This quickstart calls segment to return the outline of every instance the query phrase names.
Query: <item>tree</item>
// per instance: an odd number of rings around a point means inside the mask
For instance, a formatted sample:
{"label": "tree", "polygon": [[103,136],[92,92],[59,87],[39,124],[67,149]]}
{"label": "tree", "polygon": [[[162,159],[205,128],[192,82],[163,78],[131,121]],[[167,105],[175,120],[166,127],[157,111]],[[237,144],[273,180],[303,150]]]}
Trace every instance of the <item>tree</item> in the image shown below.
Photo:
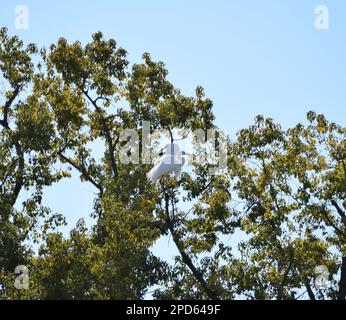
{"label": "tree", "polygon": [[[243,242],[240,246],[243,257],[241,265],[250,265],[251,275],[246,283],[246,290],[253,297],[285,299],[296,298],[304,287],[311,299],[322,297],[345,299],[345,193],[346,189],[345,152],[345,128],[329,122],[322,116],[311,112],[307,114],[308,122],[306,126],[299,124],[294,128],[284,131],[270,119],[257,117],[255,124],[248,129],[240,131],[237,142],[232,149],[233,158],[230,162],[232,180],[239,199],[246,205],[237,213],[241,220],[242,230],[250,236],[250,240]],[[330,284],[314,293],[312,289],[316,277],[315,268],[322,265],[326,266],[330,274]],[[339,285],[333,279],[339,270]]]}
{"label": "tree", "polygon": [[[148,53],[143,55],[143,62],[129,67],[125,50],[119,48],[114,40],[105,40],[101,32],[96,33],[88,44],[68,43],[63,37],[49,48],[39,50],[32,44],[26,46],[16,37],[9,37],[5,28],[0,31],[0,69],[9,89],[4,92],[1,109],[0,184],[1,220],[0,297],[8,299],[141,299],[154,288],[153,297],[159,299],[173,298],[232,299],[236,298],[295,299],[299,297],[345,299],[346,293],[345,211],[346,161],[345,128],[329,122],[321,115],[309,112],[307,124],[284,130],[272,120],[259,116],[253,125],[239,132],[235,142],[228,141],[228,167],[217,175],[210,175],[210,164],[197,162],[180,178],[165,176],[157,186],[147,180],[146,174],[152,167],[146,163],[125,163],[119,160],[120,151],[129,145],[121,136],[124,129],[131,130],[142,138],[143,121],[150,121],[150,131],[166,129],[172,142],[176,141],[175,129],[187,131],[216,129],[211,100],[206,99],[202,87],[197,88],[195,97],[186,97],[167,80],[167,71],[163,63],[153,61]],[[72,171],[79,173],[81,181],[91,184],[95,188],[94,210],[95,225],[88,230],[82,218],[67,238],[57,228],[66,222],[64,217],[42,206],[43,188],[70,177]],[[154,256],[150,248],[163,234],[171,237],[179,252],[174,264],[169,264]],[[13,285],[15,266],[25,264],[30,270],[30,290],[16,290]],[[316,287],[314,267],[327,266],[331,282],[324,288]],[[103,158],[98,161],[91,147],[95,142],[104,146]],[[139,156],[144,154],[144,145],[135,141],[129,154],[139,151]],[[20,193],[30,191],[31,196],[21,203]],[[30,243],[40,244],[38,253],[32,251]]]}

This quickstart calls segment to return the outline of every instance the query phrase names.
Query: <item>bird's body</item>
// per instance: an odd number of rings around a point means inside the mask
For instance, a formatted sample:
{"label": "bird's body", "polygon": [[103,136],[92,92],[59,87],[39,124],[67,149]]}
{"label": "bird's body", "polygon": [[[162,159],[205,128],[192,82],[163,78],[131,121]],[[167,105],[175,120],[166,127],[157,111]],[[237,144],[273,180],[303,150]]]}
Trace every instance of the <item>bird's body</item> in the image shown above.
{"label": "bird's body", "polygon": [[185,163],[185,160],[182,154],[178,145],[174,144],[170,144],[165,147],[166,153],[154,167],[148,172],[147,177],[154,183],[158,181],[161,177],[165,175],[173,172],[177,177],[180,173],[182,168]]}

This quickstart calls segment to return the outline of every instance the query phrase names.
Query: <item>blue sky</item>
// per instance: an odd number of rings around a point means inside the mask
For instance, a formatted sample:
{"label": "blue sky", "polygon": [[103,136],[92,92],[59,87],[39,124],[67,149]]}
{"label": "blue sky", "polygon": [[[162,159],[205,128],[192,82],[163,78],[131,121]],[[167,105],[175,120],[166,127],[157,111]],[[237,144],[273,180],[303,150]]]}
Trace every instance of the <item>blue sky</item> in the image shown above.
{"label": "blue sky", "polygon": [[[35,42],[42,46],[47,46],[62,36],[71,41],[78,40],[85,42],[89,40],[92,33],[100,30],[108,37],[116,39],[119,45],[126,49],[131,63],[140,62],[142,52],[149,52],[155,60],[164,60],[169,71],[169,79],[187,95],[193,95],[196,85],[203,85],[207,94],[214,102],[218,127],[228,131],[232,137],[239,129],[249,126],[257,113],[272,117],[286,127],[302,121],[307,111],[312,110],[323,113],[331,120],[346,126],[346,37],[346,2],[339,0],[216,0],[212,1],[194,0],[161,1],[157,0],[100,1],[63,0],[55,1],[32,0],[28,1],[6,1],[1,4],[0,25],[8,27],[11,34],[17,34],[27,42]],[[79,184],[77,176],[71,181],[66,181],[46,191],[46,203],[54,210],[66,214],[71,227],[81,217],[88,218],[93,198],[93,188],[86,184]],[[329,9],[330,28],[326,30],[317,30],[314,25],[316,15],[313,10],[319,4],[325,4]],[[16,5],[26,5],[30,10],[29,30],[16,30],[14,26]],[[160,243],[157,251],[164,256],[167,244]]]}

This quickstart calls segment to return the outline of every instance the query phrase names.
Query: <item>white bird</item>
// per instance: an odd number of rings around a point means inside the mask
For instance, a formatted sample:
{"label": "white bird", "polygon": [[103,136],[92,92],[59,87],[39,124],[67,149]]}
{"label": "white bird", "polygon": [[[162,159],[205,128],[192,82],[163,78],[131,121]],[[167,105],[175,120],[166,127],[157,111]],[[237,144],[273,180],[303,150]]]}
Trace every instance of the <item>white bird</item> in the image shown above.
{"label": "white bird", "polygon": [[182,168],[185,163],[184,157],[182,157],[182,153],[179,146],[175,142],[167,145],[164,149],[165,153],[161,158],[159,162],[148,172],[147,176],[151,181],[155,183],[164,175],[169,174],[173,172],[177,177],[180,173]]}

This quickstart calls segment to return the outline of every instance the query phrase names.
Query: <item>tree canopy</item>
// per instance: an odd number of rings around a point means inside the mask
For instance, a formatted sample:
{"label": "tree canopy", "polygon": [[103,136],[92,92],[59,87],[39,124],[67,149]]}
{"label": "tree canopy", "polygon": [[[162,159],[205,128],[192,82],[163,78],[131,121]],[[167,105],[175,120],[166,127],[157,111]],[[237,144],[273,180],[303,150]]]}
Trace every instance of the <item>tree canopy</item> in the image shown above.
{"label": "tree canopy", "polygon": [[[167,79],[168,72],[162,62],[155,62],[146,52],[141,63],[130,66],[126,58],[127,53],[112,39],[106,40],[101,32],[95,33],[89,43],[69,42],[62,37],[48,48],[39,48],[34,44],[25,44],[16,36],[10,36],[4,27],[0,31],[0,71],[5,84],[0,100],[0,299],[142,299],[150,292],[154,299],[346,299],[346,127],[329,121],[323,116],[309,111],[306,119],[292,128],[284,129],[272,119],[257,115],[252,125],[239,131],[234,141],[227,140],[227,169],[216,175],[210,175],[210,164],[193,162],[192,168],[180,177],[166,176],[156,185],[149,182],[146,176],[152,165],[145,163],[124,163],[119,160],[119,152],[126,143],[121,137],[122,129],[132,130],[141,136],[143,121],[150,121],[150,130],[167,129],[173,142],[175,129],[188,131],[217,129],[211,100],[205,97],[203,88],[197,87],[195,97],[186,96]],[[65,237],[58,228],[66,223],[66,217],[43,205],[44,189],[71,177],[71,172],[78,172],[81,181],[89,184],[95,189],[94,208],[90,214],[97,222],[88,229],[83,219]],[[152,254],[151,247],[161,236],[169,236],[180,253],[171,264]],[[30,283],[28,291],[15,289],[15,267],[24,265],[29,269]],[[324,266],[328,272],[328,282],[319,287],[317,267]],[[92,149],[93,142],[103,146],[102,160],[96,157]],[[34,244],[39,246],[38,252],[32,249]],[[139,153],[145,149],[140,144]]]}

